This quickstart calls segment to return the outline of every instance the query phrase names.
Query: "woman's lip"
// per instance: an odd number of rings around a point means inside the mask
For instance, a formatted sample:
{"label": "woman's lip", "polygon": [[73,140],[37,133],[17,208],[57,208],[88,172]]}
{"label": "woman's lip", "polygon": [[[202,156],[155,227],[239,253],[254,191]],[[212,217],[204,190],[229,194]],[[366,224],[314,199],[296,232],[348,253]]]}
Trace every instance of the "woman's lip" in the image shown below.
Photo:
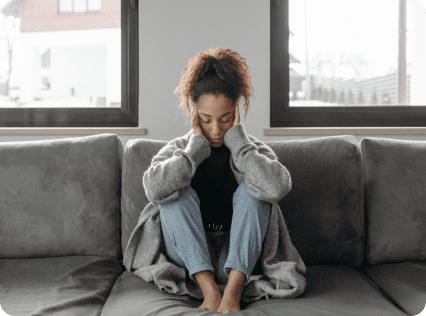
{"label": "woman's lip", "polygon": [[216,142],[223,140],[221,139],[210,139],[211,141]]}

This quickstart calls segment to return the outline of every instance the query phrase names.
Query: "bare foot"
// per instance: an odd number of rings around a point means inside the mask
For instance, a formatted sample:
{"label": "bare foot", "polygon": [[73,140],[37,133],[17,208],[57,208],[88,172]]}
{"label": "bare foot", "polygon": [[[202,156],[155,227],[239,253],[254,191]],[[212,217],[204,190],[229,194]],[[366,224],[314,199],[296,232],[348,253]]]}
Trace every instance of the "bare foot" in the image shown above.
{"label": "bare foot", "polygon": [[210,271],[201,271],[197,273],[196,272],[195,277],[203,293],[204,298],[204,302],[196,309],[202,310],[215,311],[219,308],[222,298],[221,292],[214,279],[214,274]]}
{"label": "bare foot", "polygon": [[219,291],[219,294],[215,293],[210,294],[204,298],[203,304],[196,308],[200,310],[217,311],[220,305],[222,300],[222,296]]}
{"label": "bare foot", "polygon": [[236,312],[241,311],[240,304],[239,304],[242,294],[242,289],[243,291],[245,277],[243,272],[239,271],[240,270],[231,269],[229,276],[227,285],[224,291],[223,298],[219,307],[218,312],[223,313]]}
{"label": "bare foot", "polygon": [[227,293],[227,296],[224,292],[224,296],[217,311],[218,312],[223,313],[236,312],[241,311],[241,309],[239,303],[239,296],[236,292],[235,294]]}

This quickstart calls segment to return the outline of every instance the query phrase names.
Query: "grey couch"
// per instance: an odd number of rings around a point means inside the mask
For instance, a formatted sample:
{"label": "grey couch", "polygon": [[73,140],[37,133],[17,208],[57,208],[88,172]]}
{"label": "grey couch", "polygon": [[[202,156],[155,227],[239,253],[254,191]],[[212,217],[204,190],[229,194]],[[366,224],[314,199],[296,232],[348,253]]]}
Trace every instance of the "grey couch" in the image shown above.
{"label": "grey couch", "polygon": [[[214,315],[219,313],[195,310],[203,302],[187,296],[178,296],[160,291],[154,283],[149,283],[127,271],[122,264],[123,253],[131,233],[148,201],[142,183],[143,173],[149,168],[152,157],[168,142],[148,139],[129,139],[125,148],[117,134],[100,134],[92,136],[26,142],[0,142],[0,303],[5,312],[11,315],[100,315],[139,316]],[[284,315],[288,316],[341,315],[418,315],[426,304],[426,141],[409,141],[381,138],[365,138],[359,143],[351,134],[292,141],[266,141],[292,175],[292,191],[279,202],[291,239],[307,266],[307,288],[301,296],[293,299],[268,299],[241,305],[242,311],[234,315]]]}

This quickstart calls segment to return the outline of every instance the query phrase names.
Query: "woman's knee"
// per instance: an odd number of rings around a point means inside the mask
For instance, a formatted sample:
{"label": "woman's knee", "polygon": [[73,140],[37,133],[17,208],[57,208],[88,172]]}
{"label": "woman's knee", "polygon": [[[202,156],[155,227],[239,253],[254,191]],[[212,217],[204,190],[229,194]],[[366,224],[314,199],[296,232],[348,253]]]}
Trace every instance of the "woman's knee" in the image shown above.
{"label": "woman's knee", "polygon": [[246,193],[247,191],[247,185],[244,179],[239,185],[236,191],[234,192],[237,193],[241,193],[239,192]]}
{"label": "woman's knee", "polygon": [[[269,220],[272,208],[272,204],[266,201],[260,200],[248,194],[247,190],[247,186],[244,180],[240,184],[234,194],[233,200],[234,206],[234,212],[239,209],[246,211],[250,210],[254,211],[257,210],[261,210],[260,214],[267,223]],[[254,205],[256,207],[248,207]]]}
{"label": "woman's knee", "polygon": [[186,197],[191,198],[192,198],[196,201],[199,206],[200,202],[200,201],[197,193],[190,185],[185,192],[188,196]]}
{"label": "woman's knee", "polygon": [[[195,225],[199,226],[200,224],[202,227],[202,219],[200,209],[200,204],[196,195],[196,191],[189,187],[180,198],[174,201],[167,203],[163,204],[159,204],[160,220],[163,231],[167,231],[168,234],[173,235],[173,233],[181,232],[184,227],[189,227]],[[174,238],[171,236],[172,240]]]}
{"label": "woman's knee", "polygon": [[244,179],[239,185],[237,189],[234,193],[233,200],[234,198],[234,203],[255,203],[259,204],[266,205],[266,202],[262,201],[252,196],[247,192],[247,188],[248,188],[246,183]]}
{"label": "woman's knee", "polygon": [[200,201],[196,192],[190,185],[179,198],[171,202],[166,203],[162,204],[158,204],[159,208],[164,211],[172,210],[175,211],[183,208],[180,206],[184,205],[184,208],[194,208],[198,209],[200,205]]}

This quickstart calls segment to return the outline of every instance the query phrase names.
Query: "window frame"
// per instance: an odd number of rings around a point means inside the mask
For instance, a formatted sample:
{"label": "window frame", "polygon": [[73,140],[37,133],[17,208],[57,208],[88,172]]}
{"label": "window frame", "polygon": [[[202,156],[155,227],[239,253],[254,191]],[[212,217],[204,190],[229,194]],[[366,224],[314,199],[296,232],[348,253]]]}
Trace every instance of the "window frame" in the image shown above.
{"label": "window frame", "polygon": [[[294,107],[289,106],[290,73],[289,60],[289,1],[297,0],[270,0],[270,120],[270,128],[299,127],[426,127],[426,106],[421,105],[417,106],[386,106],[380,105],[376,106],[330,107],[332,106],[322,107],[318,106]],[[399,104],[404,104],[406,89],[401,89],[406,82],[405,37],[405,32],[400,32],[399,45],[399,71],[398,75],[399,97]],[[399,18],[399,25],[394,26],[404,30],[406,21],[403,13]],[[400,0],[400,10],[406,8],[406,0]]]}
{"label": "window frame", "polygon": [[99,108],[0,108],[0,127],[38,127],[42,128],[49,127],[138,127],[139,111],[139,34],[139,24],[138,1],[134,1],[135,5],[133,9],[129,0],[121,0],[121,71],[122,75],[121,82],[121,108],[111,108],[107,107]]}

